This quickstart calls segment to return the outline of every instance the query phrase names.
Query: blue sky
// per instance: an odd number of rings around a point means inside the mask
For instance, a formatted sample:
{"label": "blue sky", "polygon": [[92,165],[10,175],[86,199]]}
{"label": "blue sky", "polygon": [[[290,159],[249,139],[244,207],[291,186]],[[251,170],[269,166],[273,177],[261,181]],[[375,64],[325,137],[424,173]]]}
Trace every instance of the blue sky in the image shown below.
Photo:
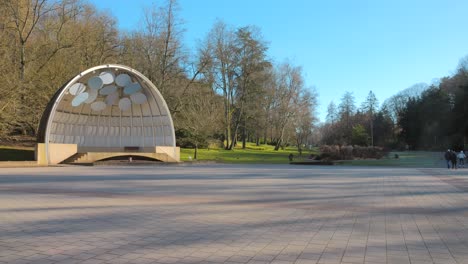
{"label": "blue sky", "polygon": [[[255,25],[261,29],[265,40],[269,43],[269,56],[276,62],[282,62],[286,60],[295,65],[302,66],[307,86],[316,88],[319,96],[318,117],[324,121],[328,104],[333,100],[337,105],[345,91],[353,91],[358,107],[372,89],[381,103],[399,91],[419,82],[431,83],[434,79],[450,75],[454,72],[460,59],[468,54],[468,1],[464,0],[292,0],[285,1],[269,0],[179,0],[179,17],[183,19],[185,31],[184,40],[189,49],[196,47],[198,42],[204,38],[217,19],[235,27]],[[92,0],[99,10],[108,11],[116,18],[120,29],[130,31],[140,26],[142,10],[162,1],[126,0]]]}

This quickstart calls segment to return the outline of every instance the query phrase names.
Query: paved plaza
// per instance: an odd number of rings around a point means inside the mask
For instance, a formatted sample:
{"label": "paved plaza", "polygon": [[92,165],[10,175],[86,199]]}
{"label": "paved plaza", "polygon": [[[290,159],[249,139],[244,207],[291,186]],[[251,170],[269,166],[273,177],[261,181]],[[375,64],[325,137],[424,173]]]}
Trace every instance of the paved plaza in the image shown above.
{"label": "paved plaza", "polygon": [[65,167],[0,169],[0,263],[81,263],[86,264],[109,263],[221,263],[275,264],[338,263],[468,263],[468,169],[453,171],[442,169],[371,168],[329,166],[251,165],[214,165],[104,167]]}

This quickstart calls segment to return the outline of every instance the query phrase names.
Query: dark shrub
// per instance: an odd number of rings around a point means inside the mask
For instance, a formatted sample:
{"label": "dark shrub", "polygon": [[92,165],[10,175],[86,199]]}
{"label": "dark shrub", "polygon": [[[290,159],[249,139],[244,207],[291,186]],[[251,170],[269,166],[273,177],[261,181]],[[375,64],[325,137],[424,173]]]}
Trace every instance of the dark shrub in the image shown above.
{"label": "dark shrub", "polygon": [[322,159],[328,158],[334,160],[350,160],[358,158],[359,159],[379,159],[387,155],[387,151],[380,147],[356,146],[332,146],[324,145],[320,147],[321,155]]}

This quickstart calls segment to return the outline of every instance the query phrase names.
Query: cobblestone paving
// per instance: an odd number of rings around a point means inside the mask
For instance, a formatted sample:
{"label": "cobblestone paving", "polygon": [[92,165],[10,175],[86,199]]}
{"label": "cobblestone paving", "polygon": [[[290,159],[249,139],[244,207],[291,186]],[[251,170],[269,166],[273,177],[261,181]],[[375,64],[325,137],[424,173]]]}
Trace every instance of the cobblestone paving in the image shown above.
{"label": "cobblestone paving", "polygon": [[194,165],[190,166],[76,167],[0,169],[0,263],[71,263],[95,264],[100,263],[225,263],[271,264],[346,263],[468,263],[468,170],[367,168],[270,165]]}

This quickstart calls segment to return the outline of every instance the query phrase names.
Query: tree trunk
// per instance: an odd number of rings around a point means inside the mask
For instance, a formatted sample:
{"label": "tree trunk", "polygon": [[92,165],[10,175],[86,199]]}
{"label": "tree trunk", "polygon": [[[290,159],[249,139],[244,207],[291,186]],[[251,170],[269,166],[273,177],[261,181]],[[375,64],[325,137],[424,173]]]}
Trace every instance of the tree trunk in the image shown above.
{"label": "tree trunk", "polygon": [[241,118],[243,117],[243,110],[242,105],[241,108],[240,107],[239,112],[235,120],[235,122],[234,131],[231,131],[232,136],[231,139],[231,144],[229,148],[227,149],[232,150],[235,145],[236,147],[237,141],[237,139],[239,127],[241,122]]}
{"label": "tree trunk", "polygon": [[302,147],[301,149],[302,141],[302,135],[300,132],[298,136],[296,133],[296,141],[297,147],[299,154],[299,156],[302,156]]}
{"label": "tree trunk", "polygon": [[274,150],[277,151],[278,151],[281,145],[282,141],[281,137],[276,143]]}
{"label": "tree trunk", "polygon": [[244,122],[242,132],[242,149],[246,149],[246,123],[244,119]]}
{"label": "tree trunk", "polygon": [[226,106],[226,111],[225,115],[226,127],[225,134],[226,142],[225,149],[228,150],[230,149],[231,130],[231,120],[229,111],[230,111],[228,106]]}
{"label": "tree trunk", "polygon": [[[225,119],[225,138],[226,142],[225,149],[228,150],[229,150],[230,146],[231,130],[231,117],[229,101],[228,95],[227,91],[224,91],[224,95],[225,99],[224,101]],[[223,79],[224,87],[226,87],[226,81],[224,80]]]}
{"label": "tree trunk", "polygon": [[230,149],[230,138],[231,136],[230,129],[228,126],[226,129],[226,133],[225,131],[226,135],[225,138],[226,142],[225,149],[228,150]]}
{"label": "tree trunk", "polygon": [[259,133],[258,129],[256,129],[255,134],[255,140],[256,146],[259,146],[260,144],[260,140]]}
{"label": "tree trunk", "polygon": [[237,124],[232,134],[231,141],[231,143],[228,149],[229,150],[231,150],[236,146],[237,142],[238,125]]}
{"label": "tree trunk", "polygon": [[198,148],[198,144],[195,144],[194,156],[194,160],[197,160]]}
{"label": "tree trunk", "polygon": [[20,80],[23,81],[24,81],[25,71],[25,44],[23,40],[22,39],[20,45],[21,45],[20,52]]}
{"label": "tree trunk", "polygon": [[274,150],[277,151],[278,151],[281,145],[283,140],[284,132],[287,122],[287,119],[282,126],[280,134]]}
{"label": "tree trunk", "polygon": [[274,142],[273,131],[273,126],[270,130],[270,142],[273,143]]}

